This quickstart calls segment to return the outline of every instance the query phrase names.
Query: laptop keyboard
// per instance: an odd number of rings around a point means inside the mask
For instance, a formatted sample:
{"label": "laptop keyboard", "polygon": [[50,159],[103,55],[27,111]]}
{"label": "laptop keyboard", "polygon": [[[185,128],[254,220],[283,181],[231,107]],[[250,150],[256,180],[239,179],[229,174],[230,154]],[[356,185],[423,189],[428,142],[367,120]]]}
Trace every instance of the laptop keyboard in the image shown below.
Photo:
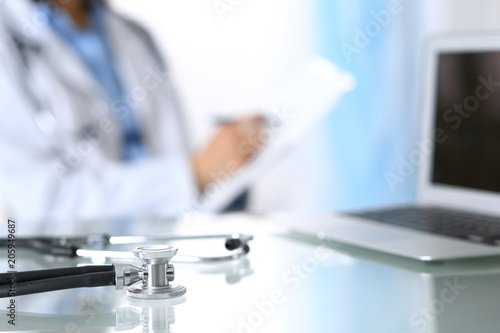
{"label": "laptop keyboard", "polygon": [[349,215],[368,219],[380,222],[418,230],[426,232],[493,246],[500,246],[500,218],[491,216],[431,207],[403,207],[401,208],[369,211],[349,214]]}

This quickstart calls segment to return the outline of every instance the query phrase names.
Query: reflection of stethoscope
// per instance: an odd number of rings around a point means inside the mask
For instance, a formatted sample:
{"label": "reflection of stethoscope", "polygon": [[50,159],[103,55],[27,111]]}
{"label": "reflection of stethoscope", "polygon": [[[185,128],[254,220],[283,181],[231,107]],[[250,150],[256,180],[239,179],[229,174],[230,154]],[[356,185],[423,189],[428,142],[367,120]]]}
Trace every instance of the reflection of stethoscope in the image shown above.
{"label": "reflection of stethoscope", "polygon": [[[140,326],[142,328],[141,332],[159,332],[166,333],[173,332],[170,326],[176,323],[175,308],[187,301],[185,297],[160,301],[156,300],[152,301],[131,299],[126,299],[127,307],[117,308],[111,312],[105,312],[87,313],[78,315],[74,314],[55,314],[16,312],[16,326],[9,325],[8,331],[30,331],[34,330],[53,331],[68,331],[68,323],[72,323],[75,330],[93,331],[97,329],[114,328],[114,331],[128,331]],[[0,316],[8,319],[10,314],[9,310],[0,310]],[[0,322],[0,330],[2,327],[3,322]],[[90,316],[93,320],[88,320]]]}
{"label": "reflection of stethoscope", "polygon": [[[0,297],[11,297],[58,290],[86,287],[115,286],[117,290],[127,287],[127,295],[132,298],[143,299],[167,299],[181,296],[187,291],[184,286],[169,284],[174,280],[175,274],[174,267],[170,262],[177,253],[177,248],[162,245],[158,246],[144,245],[136,248],[133,252],[133,256],[140,259],[144,265],[139,267],[126,263],[114,263],[110,265],[99,265],[20,272],[6,273],[0,274]],[[177,237],[109,236],[105,235],[76,238],[32,238],[16,239],[16,248],[27,248],[34,249],[47,254],[99,258],[132,258],[131,253],[123,251],[96,250],[79,248],[82,244],[90,245],[129,244],[140,242],[184,240],[215,238],[224,238],[226,250],[237,251],[231,255],[212,257],[190,256],[183,256],[178,262],[198,263],[223,261],[239,259],[249,252],[248,242],[254,238],[250,235],[238,234],[224,235],[186,236]],[[8,244],[8,240],[0,240],[0,247]]]}

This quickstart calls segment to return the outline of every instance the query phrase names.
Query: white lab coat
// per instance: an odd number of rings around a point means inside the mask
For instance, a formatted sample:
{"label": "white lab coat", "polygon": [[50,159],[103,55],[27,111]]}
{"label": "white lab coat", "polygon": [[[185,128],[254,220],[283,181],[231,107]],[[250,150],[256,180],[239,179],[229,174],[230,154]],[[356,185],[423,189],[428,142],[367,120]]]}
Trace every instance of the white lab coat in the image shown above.
{"label": "white lab coat", "polygon": [[[47,22],[36,15],[29,0],[4,0],[0,5],[0,145],[0,197],[10,216],[26,223],[66,219],[89,219],[113,217],[154,216],[177,216],[193,207],[196,191],[190,167],[182,123],[168,74],[163,70],[147,34],[140,27],[113,13],[107,16],[109,33],[116,64],[127,91],[135,106],[135,114],[152,157],[137,163],[120,162],[120,125],[98,83],[73,51],[50,28]],[[13,33],[29,47],[25,53],[30,70],[28,78],[10,37]],[[37,115],[45,115],[45,126],[51,123],[50,113],[54,119],[53,128],[42,131],[34,120]],[[36,99],[51,113],[40,112],[36,105]],[[32,97],[28,92],[26,84],[30,84]]]}

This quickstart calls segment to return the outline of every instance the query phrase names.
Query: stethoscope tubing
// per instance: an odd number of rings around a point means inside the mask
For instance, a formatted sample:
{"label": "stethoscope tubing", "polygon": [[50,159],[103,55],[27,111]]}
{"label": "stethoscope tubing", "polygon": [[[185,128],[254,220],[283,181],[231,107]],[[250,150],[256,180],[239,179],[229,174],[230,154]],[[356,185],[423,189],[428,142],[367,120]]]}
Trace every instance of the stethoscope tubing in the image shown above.
{"label": "stethoscope tubing", "polygon": [[113,265],[103,265],[101,266],[92,266],[54,269],[0,274],[0,280],[5,283],[0,284],[0,298],[12,297],[14,292],[14,297],[45,292],[86,287],[94,287],[111,286],[115,285],[116,277],[115,271]]}

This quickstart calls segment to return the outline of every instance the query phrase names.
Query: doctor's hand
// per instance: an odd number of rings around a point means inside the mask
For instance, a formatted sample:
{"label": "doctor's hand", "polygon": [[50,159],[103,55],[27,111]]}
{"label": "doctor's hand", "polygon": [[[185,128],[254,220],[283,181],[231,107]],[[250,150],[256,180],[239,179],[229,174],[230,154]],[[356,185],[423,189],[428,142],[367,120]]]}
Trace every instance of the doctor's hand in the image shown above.
{"label": "doctor's hand", "polygon": [[192,163],[198,186],[202,190],[210,183],[222,178],[226,178],[232,175],[246,163],[260,148],[264,143],[260,138],[259,133],[264,123],[264,118],[259,115],[245,117],[240,119],[220,126],[220,127],[208,145],[192,156]]}

